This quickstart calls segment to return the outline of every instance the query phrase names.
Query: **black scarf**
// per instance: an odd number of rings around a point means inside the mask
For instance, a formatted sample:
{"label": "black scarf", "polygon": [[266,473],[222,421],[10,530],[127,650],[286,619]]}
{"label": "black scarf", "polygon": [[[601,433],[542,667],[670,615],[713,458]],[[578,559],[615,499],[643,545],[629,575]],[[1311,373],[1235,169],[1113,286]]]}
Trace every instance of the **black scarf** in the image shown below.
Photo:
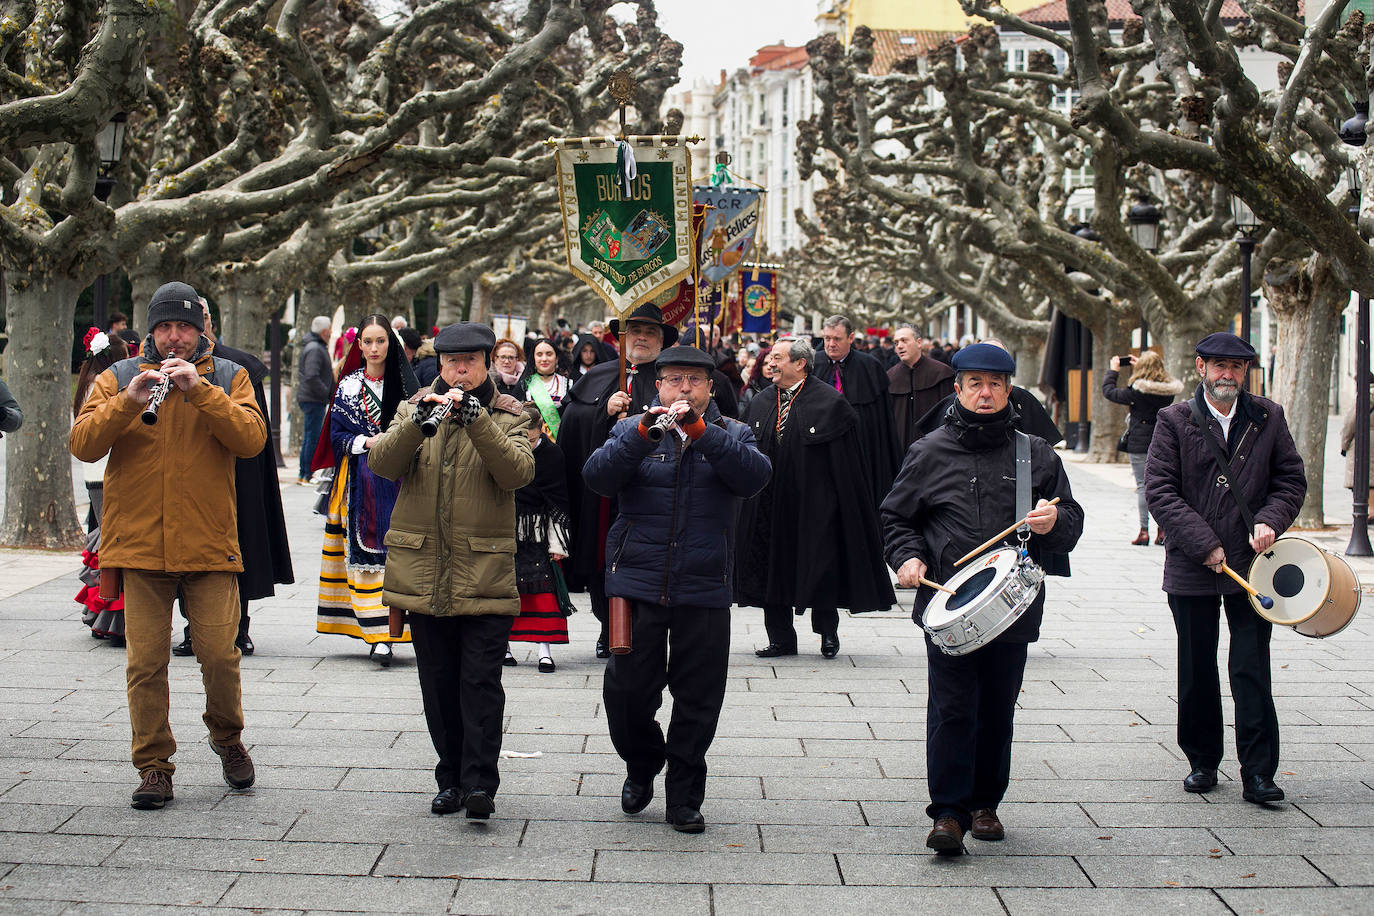
{"label": "black scarf", "polygon": [[946,419],[960,443],[972,451],[990,450],[1005,445],[1010,441],[1016,429],[1018,416],[1010,402],[1002,410],[989,414],[976,413],[967,409],[956,399],[952,404]]}

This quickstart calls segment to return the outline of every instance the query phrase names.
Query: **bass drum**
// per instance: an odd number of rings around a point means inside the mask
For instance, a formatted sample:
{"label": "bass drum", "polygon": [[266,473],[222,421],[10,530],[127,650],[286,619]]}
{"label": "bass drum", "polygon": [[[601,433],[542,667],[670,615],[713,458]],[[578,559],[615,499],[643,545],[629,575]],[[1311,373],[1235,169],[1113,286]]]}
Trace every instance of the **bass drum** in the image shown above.
{"label": "bass drum", "polygon": [[954,593],[936,591],[922,617],[922,626],[936,646],[946,655],[957,656],[967,654],[987,644],[1008,629],[1036,599],[1045,575],[1043,570],[1016,547],[1003,547],[981,555],[943,584]]}
{"label": "bass drum", "polygon": [[1357,576],[1343,558],[1297,536],[1286,536],[1276,540],[1269,549],[1256,557],[1249,571],[1248,581],[1261,594],[1273,598],[1274,606],[1266,611],[1255,597],[1250,596],[1250,603],[1258,614],[1275,625],[1290,627],[1302,635],[1314,638],[1325,638],[1340,632],[1353,620],[1360,606],[1362,593]]}

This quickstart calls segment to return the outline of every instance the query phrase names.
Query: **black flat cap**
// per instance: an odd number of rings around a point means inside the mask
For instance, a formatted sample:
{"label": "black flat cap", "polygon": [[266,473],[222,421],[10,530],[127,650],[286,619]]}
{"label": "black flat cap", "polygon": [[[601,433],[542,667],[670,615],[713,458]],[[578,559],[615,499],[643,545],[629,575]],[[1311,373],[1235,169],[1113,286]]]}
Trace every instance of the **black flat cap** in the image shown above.
{"label": "black flat cap", "polygon": [[[664,348],[671,347],[678,339],[679,334],[676,327],[664,324],[661,309],[652,303],[643,303],[634,310],[628,318],[626,322],[640,321],[658,324],[663,330],[663,344]],[[609,325],[610,332],[618,337],[620,333],[620,324],[619,319],[612,319]]]}
{"label": "black flat cap", "polygon": [[662,351],[655,362],[656,369],[661,370],[667,366],[674,366],[700,368],[707,370],[708,374],[715,369],[715,363],[711,356],[702,350],[693,346],[683,345],[668,348]]}
{"label": "black flat cap", "polygon": [[1016,366],[1014,358],[1006,351],[996,345],[985,343],[976,343],[959,349],[952,358],[951,365],[955,371],[981,371],[1008,374],[1014,374]]}
{"label": "black flat cap", "polygon": [[436,353],[489,352],[494,348],[496,341],[494,331],[487,325],[476,322],[460,322],[441,329],[433,341]]}
{"label": "black flat cap", "polygon": [[1202,339],[1195,348],[1197,355],[1206,358],[1218,358],[1248,360],[1256,360],[1257,354],[1253,347],[1237,335],[1227,332],[1216,332]]}

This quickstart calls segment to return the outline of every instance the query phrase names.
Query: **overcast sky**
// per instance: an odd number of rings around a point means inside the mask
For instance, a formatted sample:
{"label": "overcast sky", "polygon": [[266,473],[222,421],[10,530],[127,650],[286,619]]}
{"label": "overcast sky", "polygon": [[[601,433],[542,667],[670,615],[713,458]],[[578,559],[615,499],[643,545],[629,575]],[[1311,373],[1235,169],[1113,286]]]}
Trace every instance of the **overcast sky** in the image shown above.
{"label": "overcast sky", "polygon": [[747,65],[749,59],[759,47],[781,41],[789,45],[802,45],[815,36],[816,0],[657,0],[660,25],[666,33],[684,45],[681,85],[688,86],[699,76],[716,79],[721,68],[731,71]]}

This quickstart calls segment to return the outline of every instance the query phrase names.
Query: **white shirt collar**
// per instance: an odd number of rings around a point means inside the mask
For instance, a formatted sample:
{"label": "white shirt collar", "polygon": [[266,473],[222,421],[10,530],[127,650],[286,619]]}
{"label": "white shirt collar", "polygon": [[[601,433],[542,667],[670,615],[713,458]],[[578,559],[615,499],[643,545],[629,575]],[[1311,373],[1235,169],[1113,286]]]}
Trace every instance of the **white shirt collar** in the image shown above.
{"label": "white shirt collar", "polygon": [[1229,426],[1236,416],[1238,400],[1232,403],[1229,414],[1223,414],[1204,393],[1203,400],[1212,416],[1217,419],[1221,427],[1224,440],[1229,436]]}

